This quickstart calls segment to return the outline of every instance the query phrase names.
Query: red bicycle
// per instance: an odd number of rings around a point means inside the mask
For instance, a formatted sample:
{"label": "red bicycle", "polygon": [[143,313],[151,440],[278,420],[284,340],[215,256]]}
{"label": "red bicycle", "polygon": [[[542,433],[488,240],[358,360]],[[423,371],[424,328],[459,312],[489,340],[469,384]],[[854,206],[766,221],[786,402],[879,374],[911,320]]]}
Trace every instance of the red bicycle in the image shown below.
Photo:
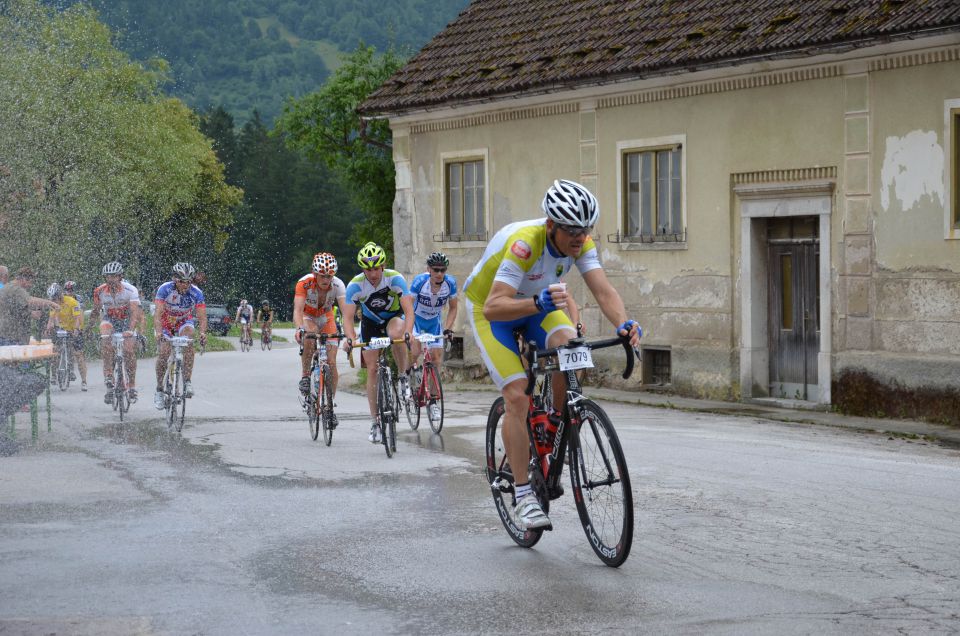
{"label": "red bicycle", "polygon": [[430,345],[445,340],[445,335],[420,334],[414,337],[420,342],[424,352],[424,361],[422,366],[415,366],[411,374],[411,388],[412,396],[408,399],[402,397],[404,409],[411,430],[417,430],[419,426],[422,412],[426,411],[427,418],[434,433],[440,433],[443,427],[444,407],[442,383],[436,366],[433,361]]}

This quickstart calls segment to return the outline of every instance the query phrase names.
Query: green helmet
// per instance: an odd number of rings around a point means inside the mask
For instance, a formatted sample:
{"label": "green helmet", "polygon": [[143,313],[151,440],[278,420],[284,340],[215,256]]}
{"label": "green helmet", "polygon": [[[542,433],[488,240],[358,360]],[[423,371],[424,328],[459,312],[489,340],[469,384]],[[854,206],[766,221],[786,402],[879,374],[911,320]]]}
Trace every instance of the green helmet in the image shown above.
{"label": "green helmet", "polygon": [[385,263],[386,255],[382,247],[373,242],[369,242],[358,252],[357,261],[361,269],[370,269],[381,266]]}

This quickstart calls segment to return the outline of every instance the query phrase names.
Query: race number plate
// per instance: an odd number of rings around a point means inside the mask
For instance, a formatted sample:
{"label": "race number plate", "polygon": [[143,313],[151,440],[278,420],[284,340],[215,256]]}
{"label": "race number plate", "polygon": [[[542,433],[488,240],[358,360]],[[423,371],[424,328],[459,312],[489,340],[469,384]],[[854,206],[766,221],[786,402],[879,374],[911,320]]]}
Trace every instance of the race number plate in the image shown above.
{"label": "race number plate", "polygon": [[383,349],[389,347],[391,344],[391,339],[388,337],[377,337],[375,338],[371,338],[368,345],[368,349]]}
{"label": "race number plate", "polygon": [[559,366],[561,371],[574,370],[594,367],[591,350],[587,347],[577,347],[575,348],[561,350],[558,354]]}

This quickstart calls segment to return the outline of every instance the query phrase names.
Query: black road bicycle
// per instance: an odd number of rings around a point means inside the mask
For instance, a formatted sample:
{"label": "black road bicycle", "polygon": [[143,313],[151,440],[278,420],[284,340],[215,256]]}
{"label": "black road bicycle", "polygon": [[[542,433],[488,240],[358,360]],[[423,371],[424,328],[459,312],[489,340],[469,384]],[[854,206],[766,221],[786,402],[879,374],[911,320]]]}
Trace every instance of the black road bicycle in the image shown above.
{"label": "black road bicycle", "polygon": [[[612,339],[589,342],[577,337],[561,347],[538,349],[529,342],[524,348],[528,380],[526,391],[530,398],[527,420],[531,459],[528,468],[531,486],[545,512],[549,512],[549,503],[563,494],[561,479],[564,464],[569,463],[571,484],[580,520],[591,547],[603,563],[618,568],[627,558],[631,548],[634,524],[632,493],[625,457],[611,420],[600,406],[583,395],[576,370],[593,367],[592,350],[622,345],[627,357],[624,379],[633,373],[635,352],[626,336]],[[492,405],[488,418],[486,434],[487,477],[498,514],[509,535],[519,545],[532,548],[542,536],[543,529],[525,530],[518,525],[513,515],[515,477],[505,455],[501,432],[505,401],[500,396]],[[567,385],[565,413],[555,421],[547,417],[543,400],[544,383],[535,391],[536,377],[557,371],[565,373]]]}
{"label": "black road bicycle", "polygon": [[[388,459],[396,452],[396,426],[399,418],[400,402],[395,379],[387,359],[385,352],[381,351],[377,364],[377,408],[381,439]],[[369,342],[351,342],[351,347],[363,347],[369,349],[383,350],[389,348],[393,344],[402,344],[407,342],[403,339],[392,339],[388,337],[371,338]],[[352,353],[349,362],[353,366]]]}

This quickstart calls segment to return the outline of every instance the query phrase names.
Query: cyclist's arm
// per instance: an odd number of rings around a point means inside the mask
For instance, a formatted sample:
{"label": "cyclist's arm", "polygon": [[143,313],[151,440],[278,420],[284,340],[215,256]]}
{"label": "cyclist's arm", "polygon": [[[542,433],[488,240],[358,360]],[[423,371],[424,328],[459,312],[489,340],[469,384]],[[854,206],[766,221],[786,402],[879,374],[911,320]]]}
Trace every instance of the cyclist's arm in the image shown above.
{"label": "cyclist's arm", "polygon": [[[582,274],[584,280],[596,300],[605,317],[617,328],[628,319],[624,304],[619,294],[610,282],[602,268],[597,268]],[[639,343],[639,336],[635,331],[630,343],[636,347]]]}
{"label": "cyclist's arm", "polygon": [[99,319],[102,305],[95,296],[93,304],[88,325],[88,329],[92,331],[94,325],[98,324]]}
{"label": "cyclist's arm", "polygon": [[[567,295],[567,312],[573,323],[575,325],[581,322],[580,313],[579,309],[574,299],[572,294]],[[616,323],[619,325],[620,323]]]}
{"label": "cyclist's arm", "polygon": [[166,304],[163,300],[155,299],[154,326],[154,335],[159,344],[161,336],[162,327],[166,310]]}
{"label": "cyclist's arm", "polygon": [[404,330],[405,334],[412,338],[412,333],[414,325],[414,311],[413,307],[414,303],[414,296],[405,293],[404,295],[400,297],[400,303],[404,316]]}
{"label": "cyclist's arm", "polygon": [[447,317],[445,325],[445,330],[452,330],[458,310],[458,299],[455,297],[450,297],[448,301],[448,308]]}
{"label": "cyclist's arm", "polygon": [[304,310],[306,299],[304,296],[295,296],[293,308],[293,321],[295,328],[304,328]]}
{"label": "cyclist's arm", "polygon": [[353,341],[357,340],[354,322],[354,318],[357,306],[355,304],[345,302],[342,298],[338,298],[337,301],[340,305],[340,309],[343,323],[342,326],[345,334],[347,338]]}
{"label": "cyclist's arm", "polygon": [[197,316],[199,324],[200,337],[205,338],[207,333],[208,325],[207,319],[206,308],[205,304],[203,305],[198,305],[196,309],[197,309]]}
{"label": "cyclist's arm", "polygon": [[507,321],[525,317],[540,313],[533,298],[523,298],[519,299],[515,297],[517,289],[502,281],[494,281],[483,307],[483,316],[489,321]]}

